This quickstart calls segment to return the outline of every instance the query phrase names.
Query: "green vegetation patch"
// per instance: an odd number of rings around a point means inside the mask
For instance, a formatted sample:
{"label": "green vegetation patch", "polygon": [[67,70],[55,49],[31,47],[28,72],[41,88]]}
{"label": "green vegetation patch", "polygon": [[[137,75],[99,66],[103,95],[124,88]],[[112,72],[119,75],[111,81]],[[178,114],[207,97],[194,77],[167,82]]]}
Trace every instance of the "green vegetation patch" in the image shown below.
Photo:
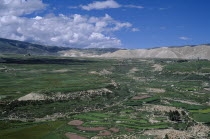
{"label": "green vegetation patch", "polygon": [[163,121],[167,120],[169,118],[165,117],[155,117],[154,120]]}
{"label": "green vegetation patch", "polygon": [[204,70],[202,69],[205,69],[210,68],[210,61],[200,61],[190,60],[192,61],[182,62],[173,62],[169,64],[166,65],[168,66],[165,66],[164,70],[168,71],[172,71],[187,72],[191,72],[195,71],[200,72]]}
{"label": "green vegetation patch", "polygon": [[82,125],[84,127],[111,127],[114,125],[110,122],[87,122]]}
{"label": "green vegetation patch", "polygon": [[101,121],[105,120],[102,118],[91,116],[90,116],[86,114],[80,114],[72,116],[73,118],[77,119],[86,120],[97,121]]}
{"label": "green vegetation patch", "polygon": [[62,133],[63,135],[68,132],[73,133],[75,133],[79,135],[90,137],[97,135],[99,132],[97,131],[84,131],[86,132],[81,131],[74,126],[72,126],[66,125],[66,126],[61,129],[60,129],[59,133]]}
{"label": "green vegetation patch", "polygon": [[138,120],[130,119],[115,119],[118,121],[123,121],[137,124],[147,123],[149,122],[143,119]]}
{"label": "green vegetation patch", "polygon": [[100,113],[87,113],[88,115],[96,117],[105,118],[109,118],[111,116],[106,114]]}
{"label": "green vegetation patch", "polygon": [[0,70],[0,95],[4,95],[9,96],[4,99],[15,99],[22,96],[32,92],[41,92],[45,93],[54,92],[59,92],[66,93],[80,91],[84,91],[88,90],[104,88],[109,86],[110,80],[104,77],[97,74],[91,74],[88,72],[95,71],[101,71],[106,68],[110,67],[109,65],[114,61],[108,61],[104,60],[102,65],[99,60],[81,59],[52,57],[51,58],[41,57],[30,57],[20,58],[16,57],[16,58],[11,57],[6,59],[6,63],[0,63],[0,67],[4,67],[4,70]]}
{"label": "green vegetation patch", "polygon": [[199,122],[210,123],[210,114],[208,113],[191,113],[190,115],[195,121]]}
{"label": "green vegetation patch", "polygon": [[1,139],[28,139],[33,137],[33,139],[39,139],[45,136],[46,136],[61,126],[66,122],[62,121],[54,121],[56,122],[51,122],[35,125],[33,125],[29,127],[18,128],[2,130],[0,131],[0,135]]}
{"label": "green vegetation patch", "polygon": [[128,110],[123,110],[120,112],[130,113],[135,111],[131,109],[126,109]]}
{"label": "green vegetation patch", "polygon": [[145,103],[156,103],[160,101],[161,100],[157,97],[150,97],[152,98],[148,98],[137,100],[133,100],[131,99],[125,102],[124,101],[124,105],[131,106],[140,106]]}
{"label": "green vegetation patch", "polygon": [[120,123],[116,125],[122,126],[127,128],[140,129],[159,129],[168,128],[169,126],[169,124],[168,123],[164,123],[152,124],[136,125],[130,124]]}
{"label": "green vegetation patch", "polygon": [[179,107],[189,110],[197,110],[204,109],[207,107],[200,105],[193,105],[179,102],[173,101],[171,103],[170,101],[170,106]]}
{"label": "green vegetation patch", "polygon": [[191,110],[188,112],[197,113],[201,113],[205,114],[210,113],[210,109],[206,109],[202,110]]}

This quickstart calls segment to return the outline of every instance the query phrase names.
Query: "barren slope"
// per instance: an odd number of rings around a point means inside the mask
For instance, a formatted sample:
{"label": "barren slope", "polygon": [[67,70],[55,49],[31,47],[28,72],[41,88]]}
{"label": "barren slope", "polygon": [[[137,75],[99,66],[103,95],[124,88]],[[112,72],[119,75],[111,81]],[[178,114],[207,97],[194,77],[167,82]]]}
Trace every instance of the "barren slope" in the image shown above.
{"label": "barren slope", "polygon": [[193,46],[175,47],[164,47],[152,49],[142,49],[124,50],[118,50],[118,51],[111,53],[107,53],[100,56],[102,57],[107,57],[126,58],[176,58],[191,59],[195,59],[199,58],[204,59],[210,59],[210,46],[208,45],[196,45],[198,46]]}

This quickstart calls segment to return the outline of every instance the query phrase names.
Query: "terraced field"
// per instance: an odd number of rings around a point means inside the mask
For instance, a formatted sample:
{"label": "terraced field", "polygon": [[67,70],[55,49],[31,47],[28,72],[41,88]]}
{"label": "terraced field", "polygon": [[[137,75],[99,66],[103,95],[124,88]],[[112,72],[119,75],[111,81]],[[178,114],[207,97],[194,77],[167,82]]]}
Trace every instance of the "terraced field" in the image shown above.
{"label": "terraced field", "polygon": [[173,138],[177,137],[194,138],[210,138],[210,84],[209,77],[210,61],[200,60],[152,59],[113,59],[79,58],[50,57],[36,56],[26,57],[19,55],[4,55],[0,57],[0,137],[3,139],[24,139],[33,138],[37,139],[42,138],[49,139],[72,138],[78,139],[93,138],[91,139],[106,138],[108,139],[113,138]]}

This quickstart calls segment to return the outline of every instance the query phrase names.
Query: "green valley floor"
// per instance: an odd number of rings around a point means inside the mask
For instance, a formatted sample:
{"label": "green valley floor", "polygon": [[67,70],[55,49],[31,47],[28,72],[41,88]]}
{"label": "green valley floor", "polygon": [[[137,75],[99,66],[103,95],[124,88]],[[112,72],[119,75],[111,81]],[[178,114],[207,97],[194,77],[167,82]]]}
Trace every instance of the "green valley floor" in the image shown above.
{"label": "green valley floor", "polygon": [[96,139],[125,139],[181,138],[210,138],[210,61],[206,60],[155,59],[113,59],[91,58],[73,58],[63,57],[41,56],[5,55],[0,55],[0,139],[7,139],[89,139],[89,138]]}

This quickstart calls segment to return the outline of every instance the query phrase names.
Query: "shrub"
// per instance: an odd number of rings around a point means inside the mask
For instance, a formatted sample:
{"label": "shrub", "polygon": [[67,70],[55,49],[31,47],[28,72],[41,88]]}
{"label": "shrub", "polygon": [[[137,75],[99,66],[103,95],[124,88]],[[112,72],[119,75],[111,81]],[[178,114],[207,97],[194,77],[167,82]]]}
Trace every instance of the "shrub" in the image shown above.
{"label": "shrub", "polygon": [[181,115],[180,117],[180,113],[176,110],[177,111],[170,111],[169,114],[169,119],[172,121],[180,121]]}

